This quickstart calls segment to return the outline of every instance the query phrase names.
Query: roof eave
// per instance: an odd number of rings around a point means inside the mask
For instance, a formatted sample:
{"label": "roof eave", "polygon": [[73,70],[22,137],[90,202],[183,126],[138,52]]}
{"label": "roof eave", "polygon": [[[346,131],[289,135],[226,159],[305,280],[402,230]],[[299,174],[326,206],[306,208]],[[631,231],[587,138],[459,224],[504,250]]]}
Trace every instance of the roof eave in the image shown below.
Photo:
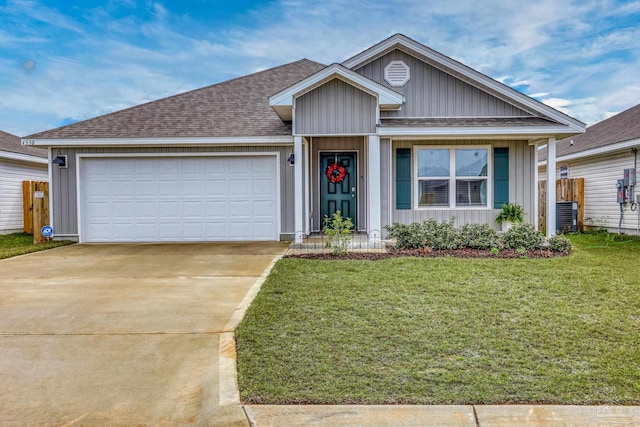
{"label": "roof eave", "polygon": [[48,158],[44,157],[37,156],[0,150],[0,158],[17,161],[27,162],[31,163],[42,164],[46,165],[48,162]]}
{"label": "roof eave", "polygon": [[479,138],[486,139],[490,138],[501,139],[525,139],[529,141],[535,141],[548,138],[556,138],[565,137],[575,133],[568,126],[549,126],[541,127],[537,126],[489,127],[392,127],[378,127],[378,135],[383,136],[400,138],[404,137],[413,138],[441,138],[456,139]]}
{"label": "roof eave", "polygon": [[66,139],[62,138],[58,139],[29,139],[30,145],[45,147],[76,147],[99,146],[119,146],[123,147],[142,146],[190,146],[213,145],[261,145],[265,144],[272,145],[289,145],[293,144],[293,136],[289,135],[273,136],[261,136],[256,136],[205,137],[160,137],[138,138],[78,138]]}
{"label": "roof eave", "polygon": [[[636,149],[640,148],[640,138],[636,138],[634,139],[625,141],[600,147],[598,147],[560,156],[556,156],[556,162],[568,161],[617,152],[627,150]],[[547,160],[538,162],[539,167],[547,164]]]}

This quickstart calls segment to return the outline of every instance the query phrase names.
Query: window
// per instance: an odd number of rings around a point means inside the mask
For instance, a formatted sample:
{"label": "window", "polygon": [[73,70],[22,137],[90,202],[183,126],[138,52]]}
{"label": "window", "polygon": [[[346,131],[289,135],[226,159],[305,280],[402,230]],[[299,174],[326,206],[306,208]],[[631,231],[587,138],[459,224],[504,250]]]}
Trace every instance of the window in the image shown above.
{"label": "window", "polygon": [[459,208],[470,207],[488,207],[489,147],[433,147],[417,147],[416,163],[417,185],[417,206],[422,208],[429,207]]}

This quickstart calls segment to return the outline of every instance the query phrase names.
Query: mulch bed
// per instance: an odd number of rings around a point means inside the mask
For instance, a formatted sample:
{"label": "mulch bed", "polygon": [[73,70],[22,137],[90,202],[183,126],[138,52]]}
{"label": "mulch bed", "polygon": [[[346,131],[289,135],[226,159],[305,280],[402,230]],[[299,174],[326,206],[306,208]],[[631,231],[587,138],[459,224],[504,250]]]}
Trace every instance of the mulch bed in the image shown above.
{"label": "mulch bed", "polygon": [[567,253],[562,253],[552,252],[548,250],[532,250],[522,254],[512,249],[504,249],[495,254],[488,250],[482,250],[467,248],[453,250],[407,249],[389,249],[388,252],[350,252],[346,255],[342,256],[338,256],[331,253],[310,253],[286,255],[285,258],[296,258],[320,260],[377,260],[401,257],[420,257],[429,258],[444,257],[467,258],[522,259],[552,258],[570,255]]}

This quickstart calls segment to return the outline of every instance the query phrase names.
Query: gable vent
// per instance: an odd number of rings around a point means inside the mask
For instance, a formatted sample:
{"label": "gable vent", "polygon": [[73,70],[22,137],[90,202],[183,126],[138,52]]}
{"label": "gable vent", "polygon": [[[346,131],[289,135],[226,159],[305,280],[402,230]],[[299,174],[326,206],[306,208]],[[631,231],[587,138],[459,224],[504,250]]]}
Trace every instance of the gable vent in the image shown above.
{"label": "gable vent", "polygon": [[410,70],[404,61],[399,60],[395,60],[390,62],[384,69],[384,78],[390,85],[395,87],[404,86],[410,78]]}

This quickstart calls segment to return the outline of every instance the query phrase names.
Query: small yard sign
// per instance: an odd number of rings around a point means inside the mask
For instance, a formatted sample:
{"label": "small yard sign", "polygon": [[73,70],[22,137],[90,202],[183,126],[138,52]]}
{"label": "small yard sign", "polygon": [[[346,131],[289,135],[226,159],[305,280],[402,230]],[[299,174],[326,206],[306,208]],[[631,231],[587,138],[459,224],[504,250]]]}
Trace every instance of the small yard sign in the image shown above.
{"label": "small yard sign", "polygon": [[53,234],[53,228],[51,227],[52,226],[46,225],[41,228],[41,233],[43,237],[51,237]]}

